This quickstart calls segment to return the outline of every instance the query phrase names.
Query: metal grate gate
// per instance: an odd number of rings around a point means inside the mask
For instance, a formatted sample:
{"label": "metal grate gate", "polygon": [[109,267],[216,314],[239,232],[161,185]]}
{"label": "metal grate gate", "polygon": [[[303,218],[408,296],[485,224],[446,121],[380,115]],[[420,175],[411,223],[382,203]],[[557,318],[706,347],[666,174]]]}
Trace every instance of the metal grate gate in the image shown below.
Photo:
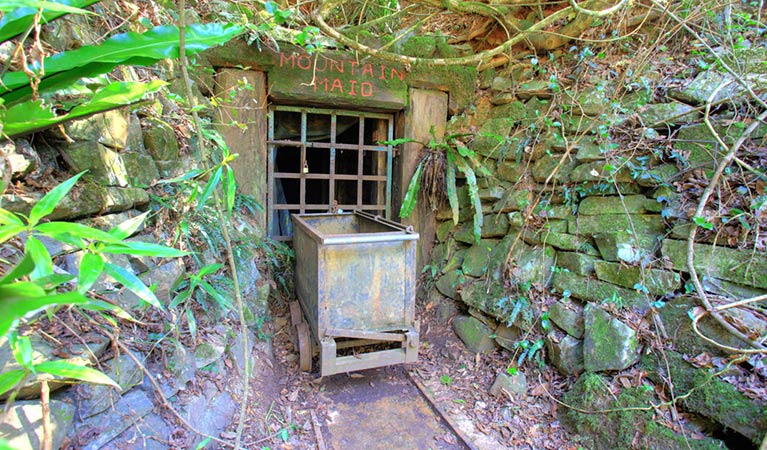
{"label": "metal grate gate", "polygon": [[269,235],[278,240],[290,240],[292,235],[291,213],[310,213],[361,210],[390,218],[391,198],[392,146],[378,143],[393,140],[393,116],[389,114],[287,106],[272,106],[269,111],[268,134],[268,149],[269,155],[267,205]]}

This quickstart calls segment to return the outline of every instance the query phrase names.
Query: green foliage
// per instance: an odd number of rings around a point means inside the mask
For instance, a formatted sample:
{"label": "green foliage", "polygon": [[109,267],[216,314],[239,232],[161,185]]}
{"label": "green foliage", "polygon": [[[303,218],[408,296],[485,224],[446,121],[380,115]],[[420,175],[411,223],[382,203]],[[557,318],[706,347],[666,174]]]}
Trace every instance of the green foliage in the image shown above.
{"label": "green foliage", "polygon": [[[480,241],[483,218],[481,201],[477,181],[477,176],[491,176],[491,172],[479,161],[476,154],[459,139],[467,135],[461,134],[447,136],[444,140],[438,141],[433,137],[428,144],[409,139],[401,139],[383,142],[388,145],[398,145],[410,142],[417,142],[424,146],[426,151],[410,180],[400,212],[400,217],[405,218],[410,216],[416,205],[419,194],[425,190],[429,192],[433,208],[440,206],[434,204],[435,192],[445,192],[451,209],[454,223],[458,224],[459,212],[459,204],[457,190],[457,173],[462,173],[466,180],[471,201],[474,210],[473,223],[473,233],[476,243]],[[424,185],[422,190],[422,179],[425,173],[430,175],[431,183],[444,181],[444,186]],[[433,172],[444,170],[444,174],[437,174]],[[444,164],[439,163],[443,160]]]}
{"label": "green foliage", "polygon": [[[66,196],[84,173],[80,173],[52,189],[34,206],[27,217],[0,208],[0,243],[19,237],[25,238],[24,255],[0,281],[0,336],[9,336],[14,355],[22,368],[0,374],[0,393],[8,391],[32,374],[42,373],[89,382],[116,386],[112,380],[96,370],[60,361],[49,361],[33,364],[31,343],[27,337],[16,335],[15,329],[20,321],[33,322],[40,312],[66,305],[74,305],[100,311],[109,311],[124,318],[125,312],[106,302],[89,298],[86,294],[102,273],[107,273],[147,303],[159,308],[163,308],[154,294],[134,275],[121,267],[104,262],[103,254],[125,254],[173,257],[184,256],[185,252],[161,245],[141,242],[125,241],[146,219],[146,213],[123,223],[106,232],[75,223],[59,222],[42,222]],[[54,273],[51,256],[39,237],[46,237],[64,242],[84,252],[79,278]],[[76,283],[74,288],[67,287],[67,283]]]}
{"label": "green foliage", "polygon": [[[28,71],[7,71],[0,77],[0,128],[9,138],[36,131],[80,117],[134,103],[157,91],[166,83],[157,80],[149,83],[133,82],[113,82],[94,92],[81,82],[82,78],[108,73],[120,64],[149,65],[166,58],[173,58],[179,56],[180,40],[178,28],[173,26],[158,26],[142,34],[132,32],[116,35],[99,44],[54,54],[28,66]],[[0,22],[0,44],[34,25],[37,8],[44,8],[40,21],[51,20],[68,12],[86,12],[75,7],[89,6],[94,1],[43,2],[32,0],[11,1],[12,8],[4,3],[3,10],[10,11]],[[185,32],[186,54],[193,54],[228,41],[242,32],[243,28],[232,24],[211,23],[189,25]],[[56,105],[48,100],[55,91],[74,92],[82,95],[82,100]]]}
{"label": "green foliage", "polygon": [[100,0],[59,0],[55,2],[32,0],[5,0],[0,6],[0,11],[5,13],[0,21],[0,42],[10,39],[19,34],[23,33],[33,25],[35,17],[39,9],[43,9],[40,19],[41,23],[47,23],[67,13],[82,14],[90,14],[90,12],[81,9],[99,1]]}
{"label": "green foliage", "polygon": [[442,375],[440,378],[440,383],[448,387],[449,387],[452,385],[453,381],[452,377],[448,375]]}

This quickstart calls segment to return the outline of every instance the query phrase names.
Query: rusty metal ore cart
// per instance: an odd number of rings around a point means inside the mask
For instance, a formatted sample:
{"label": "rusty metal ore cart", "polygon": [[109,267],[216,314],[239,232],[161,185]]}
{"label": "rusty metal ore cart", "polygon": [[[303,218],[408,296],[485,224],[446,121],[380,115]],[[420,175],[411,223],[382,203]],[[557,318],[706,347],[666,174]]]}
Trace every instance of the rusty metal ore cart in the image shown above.
{"label": "rusty metal ore cart", "polygon": [[411,228],[362,211],[345,214],[292,214],[294,229],[293,242],[296,255],[296,285],[300,306],[294,302],[291,306],[291,315],[298,332],[300,362],[302,370],[312,370],[312,343],[319,343],[320,376],[417,361],[419,335],[414,315],[416,248],[418,234]]}

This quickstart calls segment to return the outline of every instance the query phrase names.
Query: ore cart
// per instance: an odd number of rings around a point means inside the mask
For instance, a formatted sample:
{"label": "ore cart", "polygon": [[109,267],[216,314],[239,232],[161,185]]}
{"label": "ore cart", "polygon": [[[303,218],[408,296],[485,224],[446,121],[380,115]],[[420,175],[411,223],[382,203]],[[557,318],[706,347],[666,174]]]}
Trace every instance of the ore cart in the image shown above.
{"label": "ore cart", "polygon": [[357,211],[344,214],[292,214],[294,228],[293,241],[296,257],[296,287],[299,301],[291,305],[292,320],[297,329],[301,370],[311,370],[314,349],[319,348],[320,372],[322,376],[402,363],[411,363],[417,360],[419,336],[414,314],[416,279],[415,275],[417,234],[409,227],[363,212]]}

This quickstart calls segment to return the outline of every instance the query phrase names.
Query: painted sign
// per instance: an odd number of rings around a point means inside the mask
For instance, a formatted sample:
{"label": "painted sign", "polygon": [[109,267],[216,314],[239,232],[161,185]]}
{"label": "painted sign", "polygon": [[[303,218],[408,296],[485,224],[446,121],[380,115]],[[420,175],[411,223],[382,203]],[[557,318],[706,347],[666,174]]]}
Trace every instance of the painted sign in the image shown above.
{"label": "painted sign", "polygon": [[275,100],[295,103],[311,101],[338,106],[351,107],[359,106],[380,109],[399,110],[405,107],[407,96],[406,72],[403,68],[384,61],[360,60],[350,59],[349,55],[338,52],[327,52],[311,54],[293,51],[278,54],[274,65],[269,72],[269,94]]}

